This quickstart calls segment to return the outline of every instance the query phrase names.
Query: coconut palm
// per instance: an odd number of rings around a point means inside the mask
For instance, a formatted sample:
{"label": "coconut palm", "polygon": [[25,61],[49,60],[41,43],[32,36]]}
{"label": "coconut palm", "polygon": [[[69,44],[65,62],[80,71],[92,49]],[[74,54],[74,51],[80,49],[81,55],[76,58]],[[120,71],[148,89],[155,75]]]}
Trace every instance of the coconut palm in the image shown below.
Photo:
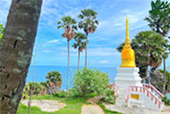
{"label": "coconut palm", "polygon": [[79,28],[84,30],[84,31],[86,35],[86,41],[85,56],[85,67],[87,67],[87,52],[88,38],[88,34],[90,33],[94,33],[96,31],[97,27],[98,23],[99,24],[97,20],[96,21],[97,12],[93,11],[95,10],[89,9],[85,9],[83,10],[82,10],[80,15],[78,16],[79,20],[80,18],[81,20],[78,25]]}
{"label": "coconut palm", "polygon": [[[167,35],[170,30],[170,3],[167,1],[156,0],[155,3],[153,0],[151,3],[151,10],[149,10],[149,16],[144,19],[150,23],[148,24],[150,28],[160,34],[165,37],[167,37]],[[164,84],[163,93],[165,93],[166,77],[166,60],[168,57],[168,49],[170,46],[166,46],[165,48],[167,53],[166,52],[164,56],[163,56],[164,72],[164,80],[165,78],[164,82],[165,82]]]}
{"label": "coconut palm", "polygon": [[86,38],[85,34],[81,33],[76,33],[75,40],[76,41],[73,45],[72,47],[76,48],[74,49],[78,48],[78,62],[77,69],[79,69],[80,59],[80,54],[83,50],[83,48],[84,50],[86,46],[86,42],[82,42],[82,40],[86,39]]}
{"label": "coconut palm", "polygon": [[77,26],[74,25],[77,23],[75,19],[74,19],[69,16],[66,16],[62,18],[62,21],[58,21],[58,29],[61,28],[62,28],[66,31],[61,35],[65,38],[67,38],[68,46],[67,45],[68,49],[68,65],[67,80],[67,94],[68,96],[69,84],[69,69],[70,63],[69,65],[70,61],[70,43],[69,45],[71,39],[72,40],[75,36],[75,30],[77,30]]}
{"label": "coconut palm", "polygon": [[42,0],[11,0],[11,5],[5,29],[3,36],[1,40],[0,49],[0,91],[1,89],[0,96],[1,100],[0,101],[0,110],[1,114],[16,114],[17,112],[18,106],[21,99],[23,90],[25,85],[28,69],[30,65],[34,43],[36,37],[39,18],[41,10]]}
{"label": "coconut palm", "polygon": [[47,81],[47,86],[48,94],[55,94],[55,93],[60,91],[62,83],[62,76],[60,72],[56,71],[52,71],[48,73],[46,77]]}

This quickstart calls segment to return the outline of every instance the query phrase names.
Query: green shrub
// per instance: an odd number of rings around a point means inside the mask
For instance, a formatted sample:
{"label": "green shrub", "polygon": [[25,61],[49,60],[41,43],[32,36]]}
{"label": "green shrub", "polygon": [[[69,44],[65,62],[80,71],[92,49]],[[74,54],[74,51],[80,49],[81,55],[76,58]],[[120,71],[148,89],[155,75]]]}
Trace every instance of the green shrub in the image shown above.
{"label": "green shrub", "polygon": [[71,82],[73,86],[73,90],[74,88],[78,93],[79,94],[83,96],[84,97],[88,94],[96,92],[94,93],[96,93],[100,95],[100,94],[104,94],[105,89],[106,90],[110,80],[107,73],[101,73],[100,70],[95,70],[95,69],[93,70],[89,68],[85,68],[82,70],[76,70],[78,71],[74,74],[73,81]]}
{"label": "green shrub", "polygon": [[58,92],[54,94],[54,96],[62,98],[65,98],[66,96],[66,91],[62,90],[60,91],[62,92]]}
{"label": "green shrub", "polygon": [[166,94],[163,99],[162,97],[162,101],[166,104],[164,105],[170,106],[170,97],[169,100]]}
{"label": "green shrub", "polygon": [[115,99],[114,90],[109,88],[107,89],[106,89],[104,94],[105,96],[104,101],[114,104],[115,103]]}

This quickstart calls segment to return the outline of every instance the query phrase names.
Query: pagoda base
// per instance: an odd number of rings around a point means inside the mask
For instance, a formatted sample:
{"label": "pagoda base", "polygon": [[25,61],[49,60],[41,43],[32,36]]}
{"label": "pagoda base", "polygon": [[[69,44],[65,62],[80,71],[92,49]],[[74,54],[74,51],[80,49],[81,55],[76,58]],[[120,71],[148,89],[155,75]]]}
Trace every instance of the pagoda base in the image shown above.
{"label": "pagoda base", "polygon": [[122,68],[117,68],[118,73],[117,74],[115,79],[115,83],[118,87],[118,92],[117,90],[118,96],[116,99],[116,105],[121,106],[126,104],[125,101],[127,90],[129,86],[140,86],[142,87],[141,79],[142,80],[139,76],[139,68],[125,67],[120,67]]}

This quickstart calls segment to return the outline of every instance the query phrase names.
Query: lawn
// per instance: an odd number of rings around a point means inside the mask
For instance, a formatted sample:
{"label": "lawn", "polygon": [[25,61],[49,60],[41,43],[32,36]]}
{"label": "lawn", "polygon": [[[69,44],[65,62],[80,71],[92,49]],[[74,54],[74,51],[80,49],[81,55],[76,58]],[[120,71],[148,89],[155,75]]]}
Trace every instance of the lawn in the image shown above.
{"label": "lawn", "polygon": [[[66,104],[68,106],[66,106],[58,111],[54,112],[45,112],[40,110],[40,108],[36,107],[35,106],[31,107],[31,114],[81,114],[81,109],[84,104],[87,104],[85,105],[90,104],[85,101],[89,98],[61,98],[55,97],[51,95],[44,95],[42,96],[33,96],[32,99],[41,100],[57,100],[61,102]],[[27,114],[28,108],[28,107],[24,105],[21,102],[19,106],[18,113],[16,114]],[[119,114],[121,113],[115,112],[111,112],[104,110],[105,112],[105,114]],[[102,106],[101,108],[103,108]]]}

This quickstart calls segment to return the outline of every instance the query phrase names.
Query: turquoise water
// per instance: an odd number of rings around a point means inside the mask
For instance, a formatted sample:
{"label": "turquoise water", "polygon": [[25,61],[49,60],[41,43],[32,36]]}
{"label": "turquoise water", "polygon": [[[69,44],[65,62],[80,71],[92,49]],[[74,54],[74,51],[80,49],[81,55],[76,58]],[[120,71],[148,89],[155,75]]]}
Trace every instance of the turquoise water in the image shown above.
{"label": "turquoise water", "polygon": [[[48,72],[53,71],[59,71],[62,75],[63,81],[61,89],[66,90],[67,76],[67,66],[37,66],[33,67],[35,66],[30,66],[29,71],[26,82],[27,84],[29,81],[33,81],[33,69],[35,69],[35,74],[34,81],[39,82],[46,81],[45,77],[46,77]],[[107,72],[110,79],[110,82],[114,82],[114,78],[116,77],[117,71],[115,67],[90,67],[92,68],[96,68],[96,69],[101,71],[102,72]],[[74,74],[76,71],[77,67],[71,66],[70,69],[70,73],[69,82],[70,82],[72,81]],[[70,83],[69,84],[69,88],[73,87],[72,86],[71,83]],[[168,94],[169,99],[170,98],[170,94]]]}

